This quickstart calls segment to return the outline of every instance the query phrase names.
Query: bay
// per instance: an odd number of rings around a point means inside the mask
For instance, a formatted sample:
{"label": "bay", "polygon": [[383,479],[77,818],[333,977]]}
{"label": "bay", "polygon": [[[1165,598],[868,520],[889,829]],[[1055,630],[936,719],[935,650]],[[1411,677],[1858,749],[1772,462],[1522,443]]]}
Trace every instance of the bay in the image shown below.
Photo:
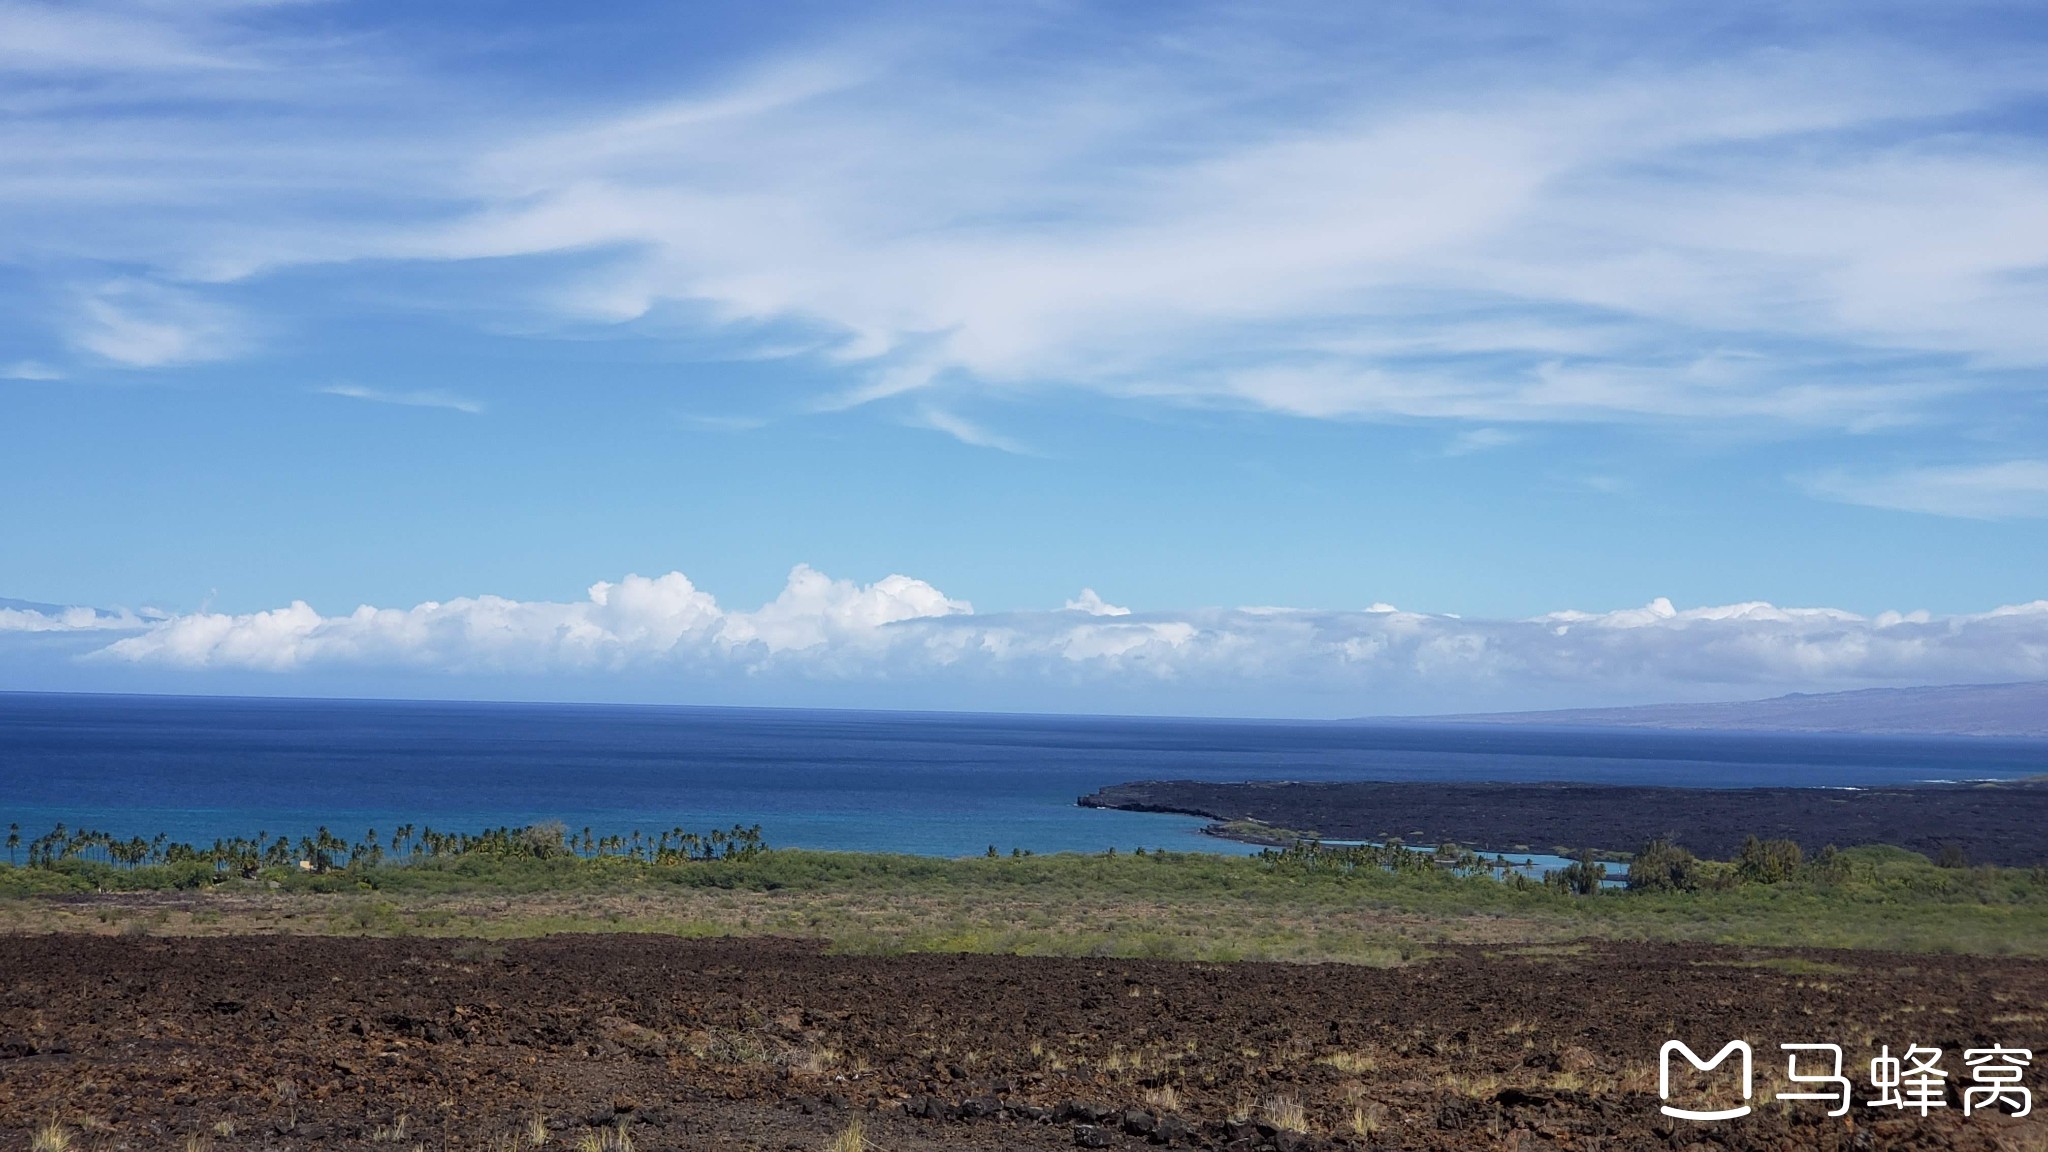
{"label": "bay", "polygon": [[204,843],[223,836],[303,835],[322,825],[347,838],[408,823],[462,831],[554,819],[601,834],[759,824],[769,845],[956,856],[1021,848],[1042,853],[1136,847],[1245,853],[1249,848],[1201,835],[1199,818],[1080,809],[1075,798],[1106,785],[1140,779],[1263,780],[1556,780],[1711,787],[1786,785],[1837,787],[1969,779],[2009,779],[2048,771],[2048,746],[2038,742],[1350,723],[539,704],[0,693],[0,823],[19,822],[25,840],[57,824]]}

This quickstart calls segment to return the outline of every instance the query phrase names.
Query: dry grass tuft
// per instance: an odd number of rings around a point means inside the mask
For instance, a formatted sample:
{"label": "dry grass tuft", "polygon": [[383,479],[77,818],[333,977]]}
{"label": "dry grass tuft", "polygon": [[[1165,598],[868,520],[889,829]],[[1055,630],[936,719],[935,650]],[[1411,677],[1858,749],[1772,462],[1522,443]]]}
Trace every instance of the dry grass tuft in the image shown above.
{"label": "dry grass tuft", "polygon": [[1615,1090],[1624,1093],[1654,1093],[1657,1088],[1657,1076],[1646,1066],[1637,1066],[1625,1070],[1615,1080]]}
{"label": "dry grass tuft", "polygon": [[549,1138],[549,1134],[544,1117],[536,1115],[529,1119],[525,1128],[526,1143],[531,1147],[538,1148],[545,1146]]}
{"label": "dry grass tuft", "polygon": [[760,1036],[750,1032],[713,1028],[691,1034],[684,1042],[685,1048],[693,1055],[712,1063],[727,1065],[755,1065],[769,1062],[772,1058],[769,1049]]}
{"label": "dry grass tuft", "polygon": [[582,1135],[577,1144],[578,1152],[634,1152],[634,1144],[629,1131],[622,1125],[589,1130]]}
{"label": "dry grass tuft", "polygon": [[1265,1119],[1279,1129],[1306,1134],[1309,1128],[1304,1107],[1292,1098],[1283,1096],[1267,1098],[1261,1105],[1261,1113]]}
{"label": "dry grass tuft", "polygon": [[69,1129],[53,1121],[35,1130],[31,1137],[30,1144],[31,1152],[69,1152],[73,1143],[73,1138]]}
{"label": "dry grass tuft", "polygon": [[1360,1052],[1336,1051],[1320,1058],[1319,1062],[1347,1075],[1356,1075],[1372,1071],[1377,1065],[1377,1060],[1372,1054]]}
{"label": "dry grass tuft", "polygon": [[609,1127],[594,1127],[575,1143],[575,1152],[633,1152],[633,1135],[626,1117],[616,1117]]}
{"label": "dry grass tuft", "polygon": [[825,1146],[825,1152],[869,1152],[876,1146],[865,1137],[864,1119],[859,1115],[854,1115],[847,1126],[834,1136]]}
{"label": "dry grass tuft", "polygon": [[1148,1106],[1157,1111],[1170,1113],[1180,1111],[1182,1103],[1176,1088],[1169,1084],[1155,1089],[1146,1090],[1143,1094],[1143,1099]]}
{"label": "dry grass tuft", "polygon": [[1449,1072],[1440,1078],[1439,1085],[1446,1090],[1458,1095],[1474,1099],[1490,1097],[1494,1095],[1500,1090],[1501,1084],[1499,1077],[1491,1074],[1476,1076],[1465,1076]]}
{"label": "dry grass tuft", "polygon": [[789,1055],[786,1066],[792,1074],[818,1078],[828,1075],[840,1062],[841,1054],[832,1048],[796,1050]]}
{"label": "dry grass tuft", "polygon": [[1386,1130],[1386,1105],[1376,1105],[1357,1100],[1352,1106],[1352,1135],[1363,1136],[1368,1140]]}
{"label": "dry grass tuft", "polygon": [[212,1127],[212,1132],[214,1136],[224,1139],[232,1138],[237,1130],[233,1120],[224,1118],[216,1122]]}
{"label": "dry grass tuft", "polygon": [[384,1143],[402,1142],[407,1139],[409,1126],[409,1116],[401,1112],[390,1125],[377,1127],[371,1134],[371,1142]]}

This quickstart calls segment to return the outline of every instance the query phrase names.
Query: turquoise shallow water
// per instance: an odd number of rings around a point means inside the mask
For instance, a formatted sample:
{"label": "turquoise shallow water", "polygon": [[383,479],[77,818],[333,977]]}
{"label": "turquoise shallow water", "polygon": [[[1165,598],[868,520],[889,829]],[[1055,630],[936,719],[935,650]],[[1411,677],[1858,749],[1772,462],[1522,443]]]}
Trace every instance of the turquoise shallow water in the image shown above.
{"label": "turquoise shallow water", "polygon": [[116,833],[208,841],[220,835],[305,834],[321,824],[349,837],[406,823],[465,830],[553,818],[603,832],[758,824],[771,845],[961,855],[1018,847],[1043,852],[1149,847],[1240,853],[1248,849],[1199,834],[1197,818],[1079,809],[1076,797],[1106,785],[1137,779],[1550,779],[1724,787],[1771,785],[1852,786],[1940,779],[2010,778],[2048,772],[2048,743],[1187,720],[552,705],[0,694],[0,823],[20,822],[26,839],[58,822]]}

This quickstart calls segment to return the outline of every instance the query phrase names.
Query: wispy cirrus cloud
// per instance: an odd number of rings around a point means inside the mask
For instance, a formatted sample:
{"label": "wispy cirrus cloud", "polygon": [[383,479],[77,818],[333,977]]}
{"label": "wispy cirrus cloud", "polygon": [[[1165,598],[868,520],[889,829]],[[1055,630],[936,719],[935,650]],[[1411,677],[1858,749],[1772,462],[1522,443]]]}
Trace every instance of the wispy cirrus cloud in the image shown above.
{"label": "wispy cirrus cloud", "polygon": [[81,294],[67,337],[75,347],[99,359],[122,367],[144,369],[228,359],[240,354],[250,343],[246,325],[236,311],[187,290],[130,278],[101,285]]}
{"label": "wispy cirrus cloud", "polygon": [[[1473,13],[1364,11],[1337,22],[1306,7],[1183,10],[1139,36],[1079,10],[935,22],[900,37],[886,16],[823,43],[760,44],[736,66],[683,77],[669,92],[596,102],[555,92],[514,123],[470,93],[501,77],[448,75],[376,38],[324,37],[240,21],[235,8],[84,10],[127,49],[84,55],[79,35],[36,32],[58,9],[10,7],[44,71],[95,70],[116,80],[87,108],[15,87],[31,111],[1,132],[0,211],[37,227],[15,230],[18,254],[141,261],[166,282],[245,280],[296,267],[497,261],[504,271],[473,305],[523,309],[551,324],[636,330],[679,309],[716,328],[805,327],[833,395],[868,402],[935,388],[1073,387],[1175,403],[1251,407],[1316,419],[1736,423],[1826,433],[1954,420],[2016,386],[2008,370],[2048,364],[2039,317],[2048,297],[2048,152],[2025,108],[2048,90],[2043,45],[1988,21],[1963,25],[1967,47],[1915,35],[1909,12],[1874,21],[1847,10],[1807,23],[1759,5],[1756,35],[1665,11],[1536,4]],[[106,339],[136,362],[169,355],[161,341]],[[187,104],[122,103],[123,86],[160,94],[168,84]],[[311,122],[329,126],[317,155],[293,144]]]}
{"label": "wispy cirrus cloud", "polygon": [[485,409],[483,402],[440,390],[382,390],[354,384],[340,383],[322,387],[318,391],[322,394],[376,403],[415,407],[439,408],[474,415],[483,413]]}
{"label": "wispy cirrus cloud", "polygon": [[1518,433],[1494,427],[1479,427],[1459,432],[1444,449],[1445,455],[1460,456],[1489,451],[1516,443],[1523,438]]}
{"label": "wispy cirrus cloud", "polygon": [[1882,473],[1833,472],[1805,479],[1808,491],[1823,498],[1874,507],[1970,519],[2004,519],[2048,516],[2048,460],[2022,459],[1978,464],[1933,465]]}
{"label": "wispy cirrus cloud", "polygon": [[0,379],[28,381],[52,381],[64,379],[64,375],[61,371],[45,363],[35,360],[21,360],[0,368]]}
{"label": "wispy cirrus cloud", "polygon": [[[1249,403],[1299,415],[1513,420],[1702,417],[1842,426],[1912,409],[1950,386],[1868,362],[1920,351],[2036,357],[2042,350],[2009,324],[1976,324],[2001,272],[2040,256],[2048,231],[2026,218],[2030,195],[2048,188],[2048,168],[2023,160],[1961,173],[1971,158],[1924,156],[1893,160],[1890,184],[1912,183],[1855,233],[1835,226],[1816,244],[1806,224],[1839,217],[1843,190],[1880,173],[1803,172],[1771,154],[1815,133],[1856,132],[1915,113],[1858,70],[1880,65],[1821,56],[1791,62],[1762,57],[1647,81],[1470,93],[1449,101],[1413,94],[1359,94],[1357,106],[1261,138],[1185,139],[1179,156],[1108,178],[1075,180],[1092,151],[1161,127],[1183,113],[1170,92],[1127,100],[1118,115],[1052,98],[1051,132],[1022,131],[991,148],[984,133],[910,112],[900,91],[870,83],[787,98],[739,94],[578,130],[606,146],[519,148],[492,161],[526,203],[438,234],[436,255],[464,258],[625,245],[636,252],[561,299],[598,317],[637,318],[672,300],[709,300],[734,318],[804,317],[844,332],[843,357],[870,372],[855,397],[882,397],[947,379],[1081,383],[1118,392]],[[2002,220],[2028,256],[1953,235],[1942,252],[1973,246],[1980,258],[1897,300],[1891,277],[1933,264],[1938,251],[1892,252],[1865,276],[1842,273],[1883,236],[1915,234],[1915,216],[1945,219],[1977,191],[1985,198],[1969,216]],[[1394,328],[1424,355],[1351,355],[1323,333],[1356,326]],[[1950,75],[1917,114],[1933,117],[2008,95]],[[1650,214],[1639,203],[1670,199],[1633,169],[1686,163],[1688,207]],[[1784,185],[1777,200],[1757,206],[1749,189],[1761,168]],[[1792,364],[1760,346],[1788,339],[1805,344]],[[1726,234],[1709,241],[1693,231],[1696,216],[1714,216]],[[1801,251],[1769,241],[1774,232],[1807,237]],[[1863,102],[1827,86],[1848,80]]]}
{"label": "wispy cirrus cloud", "polygon": [[989,448],[1015,455],[1036,455],[1028,447],[1017,441],[990,430],[964,417],[933,405],[924,405],[916,412],[915,423],[919,426],[941,432],[967,445]]}
{"label": "wispy cirrus cloud", "polygon": [[41,74],[215,71],[243,66],[231,53],[205,42],[189,22],[150,12],[146,7],[88,3],[63,5],[12,1],[0,7],[0,65],[32,75]]}

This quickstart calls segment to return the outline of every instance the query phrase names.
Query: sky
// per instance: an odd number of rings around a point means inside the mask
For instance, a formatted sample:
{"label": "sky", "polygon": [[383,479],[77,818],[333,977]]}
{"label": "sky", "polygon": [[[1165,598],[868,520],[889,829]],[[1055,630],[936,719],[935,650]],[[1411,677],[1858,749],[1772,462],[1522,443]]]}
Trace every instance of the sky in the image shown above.
{"label": "sky", "polygon": [[1717,699],[1873,686],[2048,679],[2048,10],[2035,3],[953,4],[358,3],[351,0],[0,1],[0,690],[376,695],[1327,717]]}

